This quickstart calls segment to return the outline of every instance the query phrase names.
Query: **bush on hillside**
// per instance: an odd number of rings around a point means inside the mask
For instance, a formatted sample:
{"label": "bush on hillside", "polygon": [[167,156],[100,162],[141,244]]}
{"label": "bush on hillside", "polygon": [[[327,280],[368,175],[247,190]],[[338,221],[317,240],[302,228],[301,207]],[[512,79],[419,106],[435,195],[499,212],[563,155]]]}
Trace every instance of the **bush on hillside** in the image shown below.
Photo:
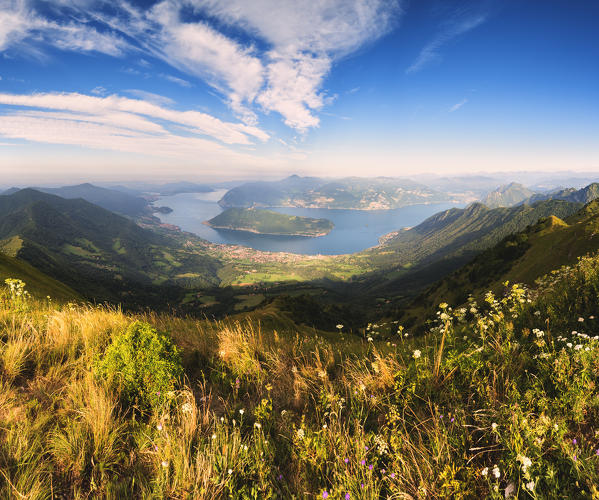
{"label": "bush on hillside", "polygon": [[102,359],[97,359],[94,366],[95,374],[108,381],[109,386],[118,391],[122,404],[128,406],[133,405],[142,410],[150,409],[165,403],[177,384],[183,373],[181,358],[169,335],[156,329],[147,323],[136,321],[129,326],[126,331],[115,337],[106,350]]}

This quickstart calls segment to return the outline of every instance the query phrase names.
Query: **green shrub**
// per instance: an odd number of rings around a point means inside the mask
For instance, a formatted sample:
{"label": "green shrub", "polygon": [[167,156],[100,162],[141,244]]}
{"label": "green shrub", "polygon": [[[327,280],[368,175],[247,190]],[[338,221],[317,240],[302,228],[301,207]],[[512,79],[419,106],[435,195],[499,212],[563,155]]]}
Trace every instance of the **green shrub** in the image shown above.
{"label": "green shrub", "polygon": [[119,392],[121,402],[125,405],[134,405],[143,410],[158,406],[165,403],[174,389],[183,373],[180,355],[167,333],[158,331],[147,323],[137,321],[131,324],[126,331],[115,337],[106,350],[102,359],[97,359],[94,365],[95,374],[107,380],[110,386]]}

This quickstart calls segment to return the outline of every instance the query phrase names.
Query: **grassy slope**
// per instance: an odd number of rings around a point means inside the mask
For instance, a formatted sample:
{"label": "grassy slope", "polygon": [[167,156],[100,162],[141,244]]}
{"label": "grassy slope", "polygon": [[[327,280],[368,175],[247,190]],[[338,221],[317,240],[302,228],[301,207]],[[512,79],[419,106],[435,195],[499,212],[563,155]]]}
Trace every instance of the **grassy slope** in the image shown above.
{"label": "grassy slope", "polygon": [[4,280],[10,278],[15,278],[24,281],[27,285],[27,289],[35,296],[41,298],[48,296],[60,301],[75,301],[80,299],[80,295],[69,287],[42,273],[27,263],[0,253],[0,283],[4,284]]}
{"label": "grassy slope", "polygon": [[408,324],[412,324],[430,316],[434,309],[440,302],[447,301],[458,304],[465,302],[468,294],[479,296],[488,290],[499,292],[506,281],[533,285],[536,279],[545,274],[564,265],[574,265],[580,256],[597,251],[599,247],[599,201],[593,201],[565,221],[555,216],[550,216],[529,227],[525,230],[507,237],[494,247],[482,253],[472,261],[421,294],[408,309],[403,311],[402,321]]}
{"label": "grassy slope", "polygon": [[329,233],[334,227],[332,222],[326,219],[320,219],[282,214],[274,211],[255,209],[230,208],[205,223],[210,226],[215,228],[248,231],[260,234],[306,236],[321,236]]}
{"label": "grassy slope", "polygon": [[[214,323],[154,314],[132,317],[110,309],[87,307],[58,309],[41,302],[0,302],[0,495],[4,498],[96,497],[103,498],[348,498],[504,498],[504,490],[512,488],[519,498],[597,498],[599,479],[596,432],[599,412],[599,364],[598,319],[599,258],[589,258],[548,278],[530,301],[516,288],[502,300],[476,305],[476,312],[459,315],[446,308],[438,323],[423,339],[381,334],[377,325],[368,330],[373,339],[349,339],[343,328],[328,335],[296,329],[293,324],[259,327],[254,323]],[[135,319],[141,319],[169,332],[182,351],[186,380],[172,396],[172,405],[141,415],[119,402],[119,392],[94,375],[93,360],[101,356],[113,338]]]}

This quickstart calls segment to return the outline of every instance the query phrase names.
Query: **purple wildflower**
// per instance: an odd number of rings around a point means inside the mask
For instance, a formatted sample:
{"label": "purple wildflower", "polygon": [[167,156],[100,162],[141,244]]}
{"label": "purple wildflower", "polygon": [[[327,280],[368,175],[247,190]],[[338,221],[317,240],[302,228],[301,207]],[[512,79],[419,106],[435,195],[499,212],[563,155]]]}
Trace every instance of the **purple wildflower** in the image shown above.
{"label": "purple wildflower", "polygon": [[324,499],[328,498],[329,495],[327,491],[325,489],[322,494],[322,498],[326,498]]}
{"label": "purple wildflower", "polygon": [[373,465],[371,464],[368,466],[369,470],[372,470],[373,469]]}
{"label": "purple wildflower", "polygon": [[346,499],[344,500],[350,500],[351,496],[349,492],[347,492],[344,498]]}
{"label": "purple wildflower", "polygon": [[391,478],[395,478],[395,473],[391,473],[390,476]]}
{"label": "purple wildflower", "polygon": [[572,441],[572,442],[575,446],[577,444],[577,440],[575,437]]}
{"label": "purple wildflower", "polygon": [[365,460],[363,460],[365,459],[361,460],[360,464],[361,462],[361,465],[365,465]]}
{"label": "purple wildflower", "polygon": [[349,462],[349,458],[345,458],[344,461],[346,464]]}

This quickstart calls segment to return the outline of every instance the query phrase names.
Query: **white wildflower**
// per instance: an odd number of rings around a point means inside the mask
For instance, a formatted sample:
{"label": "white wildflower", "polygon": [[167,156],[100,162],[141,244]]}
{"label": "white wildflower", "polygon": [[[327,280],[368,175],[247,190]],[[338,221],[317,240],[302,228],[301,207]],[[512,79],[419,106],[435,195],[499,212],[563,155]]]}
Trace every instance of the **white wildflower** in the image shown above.
{"label": "white wildflower", "polygon": [[486,477],[488,475],[489,469],[490,468],[486,467],[482,469],[481,474],[481,475]]}
{"label": "white wildflower", "polygon": [[496,464],[495,466],[494,464],[492,472],[494,477],[497,479],[499,479],[501,475],[501,473],[499,468]]}
{"label": "white wildflower", "polygon": [[421,351],[417,349],[413,351],[413,358],[416,359],[420,358],[421,356]]}
{"label": "white wildflower", "polygon": [[521,464],[522,469],[523,473],[526,473],[528,469],[532,464],[532,463],[531,459],[526,456],[522,455],[518,455],[517,460],[522,463]]}

